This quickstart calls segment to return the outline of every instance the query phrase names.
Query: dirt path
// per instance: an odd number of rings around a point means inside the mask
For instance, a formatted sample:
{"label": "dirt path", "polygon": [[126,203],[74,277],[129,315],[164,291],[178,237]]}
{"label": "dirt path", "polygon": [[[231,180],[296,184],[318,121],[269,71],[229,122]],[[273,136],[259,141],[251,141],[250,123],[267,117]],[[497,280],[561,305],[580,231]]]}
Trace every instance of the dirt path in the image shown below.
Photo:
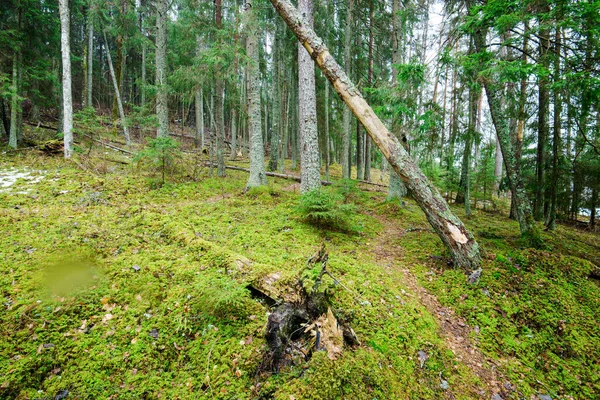
{"label": "dirt path", "polygon": [[419,301],[437,320],[440,330],[440,335],[444,338],[448,348],[452,350],[457,360],[468,367],[480,380],[482,384],[480,391],[481,398],[496,400],[507,399],[514,390],[512,385],[508,381],[498,370],[497,363],[485,356],[480,351],[468,336],[473,329],[469,326],[465,319],[455,314],[453,310],[443,306],[428,290],[421,286],[412,271],[398,262],[403,256],[402,248],[389,245],[389,237],[398,238],[406,233],[391,222],[382,217],[378,216],[379,221],[384,225],[383,233],[378,237],[374,247],[379,263],[401,273],[400,277],[403,283],[410,291],[416,295]]}

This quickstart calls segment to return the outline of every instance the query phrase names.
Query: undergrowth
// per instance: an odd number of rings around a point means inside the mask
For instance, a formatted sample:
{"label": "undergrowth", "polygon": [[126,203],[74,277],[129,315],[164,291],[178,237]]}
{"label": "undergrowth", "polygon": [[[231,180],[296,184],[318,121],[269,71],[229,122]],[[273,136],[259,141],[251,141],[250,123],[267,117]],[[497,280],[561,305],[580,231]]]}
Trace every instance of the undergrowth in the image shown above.
{"label": "undergrowth", "polygon": [[[18,155],[0,163],[0,168],[31,168],[44,177],[36,185],[20,180],[11,191],[0,193],[0,221],[5,239],[0,247],[0,287],[4,299],[0,315],[0,398],[52,398],[65,389],[72,398],[166,398],[385,399],[480,398],[480,383],[470,370],[456,359],[440,335],[436,319],[404,285],[395,266],[415,270],[423,284],[446,305],[454,309],[480,331],[472,337],[488,355],[498,360],[523,397],[546,392],[558,397],[593,398],[599,396],[598,284],[585,277],[591,265],[575,256],[596,260],[595,237],[561,227],[554,233],[542,233],[553,251],[520,250],[517,224],[500,216],[477,213],[467,223],[487,250],[484,272],[477,286],[466,286],[464,274],[439,264],[434,257],[442,251],[441,241],[427,229],[426,219],[409,199],[404,207],[384,203],[384,193],[358,192],[350,187],[325,189],[329,208],[352,206],[351,223],[360,227],[360,234],[319,228],[305,222],[296,208],[300,196],[285,190],[289,182],[270,179],[268,188],[244,192],[247,174],[229,170],[226,180],[202,175],[198,182],[175,179],[157,188],[149,188],[143,176],[126,165],[99,175],[62,160],[36,156]],[[324,352],[315,352],[310,360],[274,375],[257,374],[264,345],[264,330],[269,308],[249,295],[246,285],[270,277],[274,291],[287,296],[305,270],[306,261],[325,241],[329,252],[327,287],[336,313],[353,327],[362,345],[355,349],[345,349],[339,360],[331,361]],[[378,218],[388,219],[408,233],[384,238],[382,247],[403,249],[393,265],[381,265],[374,247],[379,235],[388,235]],[[426,352],[428,360],[422,366],[417,353]]]}

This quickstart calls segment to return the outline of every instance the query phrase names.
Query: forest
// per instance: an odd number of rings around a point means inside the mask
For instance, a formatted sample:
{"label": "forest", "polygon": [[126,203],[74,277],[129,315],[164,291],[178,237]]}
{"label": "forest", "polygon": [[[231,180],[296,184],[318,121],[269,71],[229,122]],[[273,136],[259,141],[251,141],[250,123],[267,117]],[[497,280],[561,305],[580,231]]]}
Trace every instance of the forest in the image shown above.
{"label": "forest", "polygon": [[447,399],[600,399],[600,0],[3,0],[0,5],[0,233],[0,399]]}

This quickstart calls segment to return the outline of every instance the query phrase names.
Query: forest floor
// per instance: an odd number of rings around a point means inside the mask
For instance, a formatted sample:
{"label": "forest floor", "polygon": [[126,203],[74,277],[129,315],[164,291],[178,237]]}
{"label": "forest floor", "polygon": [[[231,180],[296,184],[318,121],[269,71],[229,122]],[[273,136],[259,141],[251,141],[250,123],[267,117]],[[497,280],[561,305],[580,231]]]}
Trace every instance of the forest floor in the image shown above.
{"label": "forest floor", "polygon": [[[342,195],[357,208],[351,232],[318,229],[306,223],[298,208],[298,187],[288,180],[269,178],[268,187],[244,192],[247,173],[227,170],[227,178],[212,177],[207,167],[195,165],[195,155],[185,156],[186,165],[168,174],[165,184],[158,183],[160,174],[144,163],[133,163],[126,154],[96,148],[80,152],[72,162],[33,152],[18,152],[3,156],[0,162],[0,223],[3,239],[0,248],[0,287],[4,301],[0,313],[0,398],[115,398],[322,399],[588,399],[600,397],[600,282],[589,277],[599,272],[600,242],[598,234],[559,225],[556,231],[543,233],[547,248],[539,251],[522,247],[517,224],[505,216],[479,210],[465,221],[484,249],[483,273],[479,283],[468,285],[464,273],[448,265],[445,249],[414,202],[408,198],[404,204],[385,202],[385,193],[334,185],[323,190]],[[361,345],[347,348],[333,361],[325,351],[314,351],[311,357],[272,375],[260,368],[266,348],[265,327],[271,308],[251,295],[247,286],[266,282],[283,297],[293,297],[300,277],[306,273],[307,261],[324,242],[329,253],[328,271],[337,279],[323,278],[336,316],[352,325]],[[464,219],[461,208],[454,209]]]}

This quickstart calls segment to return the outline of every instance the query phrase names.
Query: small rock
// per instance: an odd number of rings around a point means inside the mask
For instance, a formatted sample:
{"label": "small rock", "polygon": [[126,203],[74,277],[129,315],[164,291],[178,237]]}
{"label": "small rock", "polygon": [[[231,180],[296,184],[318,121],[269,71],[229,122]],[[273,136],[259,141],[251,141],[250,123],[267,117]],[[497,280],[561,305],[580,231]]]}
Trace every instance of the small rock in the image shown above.
{"label": "small rock", "polygon": [[43,343],[43,348],[54,348],[55,346],[54,344],[50,343],[45,343],[44,345]]}
{"label": "small rock", "polygon": [[480,332],[480,328],[477,324],[475,327],[474,325],[474,330],[476,334],[479,334]]}
{"label": "small rock", "polygon": [[141,268],[140,266],[136,264],[137,265],[133,265],[132,268],[135,272],[138,272]]}
{"label": "small rock", "polygon": [[537,397],[540,400],[552,400],[552,397],[549,395],[542,394],[538,394]]}
{"label": "small rock", "polygon": [[54,398],[54,400],[62,400],[66,399],[69,393],[69,391],[67,390],[62,390],[57,393],[57,394]]}
{"label": "small rock", "polygon": [[443,390],[448,390],[449,388],[449,384],[446,380],[442,380],[440,386]]}
{"label": "small rock", "polygon": [[494,394],[491,398],[491,400],[504,400],[502,396],[499,394],[498,393]]}
{"label": "small rock", "polygon": [[488,297],[490,296],[490,294],[488,290],[489,289],[483,288],[481,290],[482,294],[483,294]]}
{"label": "small rock", "polygon": [[482,273],[482,269],[480,268],[471,273],[468,278],[468,283],[470,284],[474,284],[478,282],[480,278]]}
{"label": "small rock", "polygon": [[159,337],[159,333],[157,329],[156,330],[155,328],[150,331],[149,335],[155,339],[157,339]]}
{"label": "small rock", "polygon": [[429,357],[428,356],[424,351],[418,351],[418,356],[420,363],[420,367],[423,368],[425,363]]}

